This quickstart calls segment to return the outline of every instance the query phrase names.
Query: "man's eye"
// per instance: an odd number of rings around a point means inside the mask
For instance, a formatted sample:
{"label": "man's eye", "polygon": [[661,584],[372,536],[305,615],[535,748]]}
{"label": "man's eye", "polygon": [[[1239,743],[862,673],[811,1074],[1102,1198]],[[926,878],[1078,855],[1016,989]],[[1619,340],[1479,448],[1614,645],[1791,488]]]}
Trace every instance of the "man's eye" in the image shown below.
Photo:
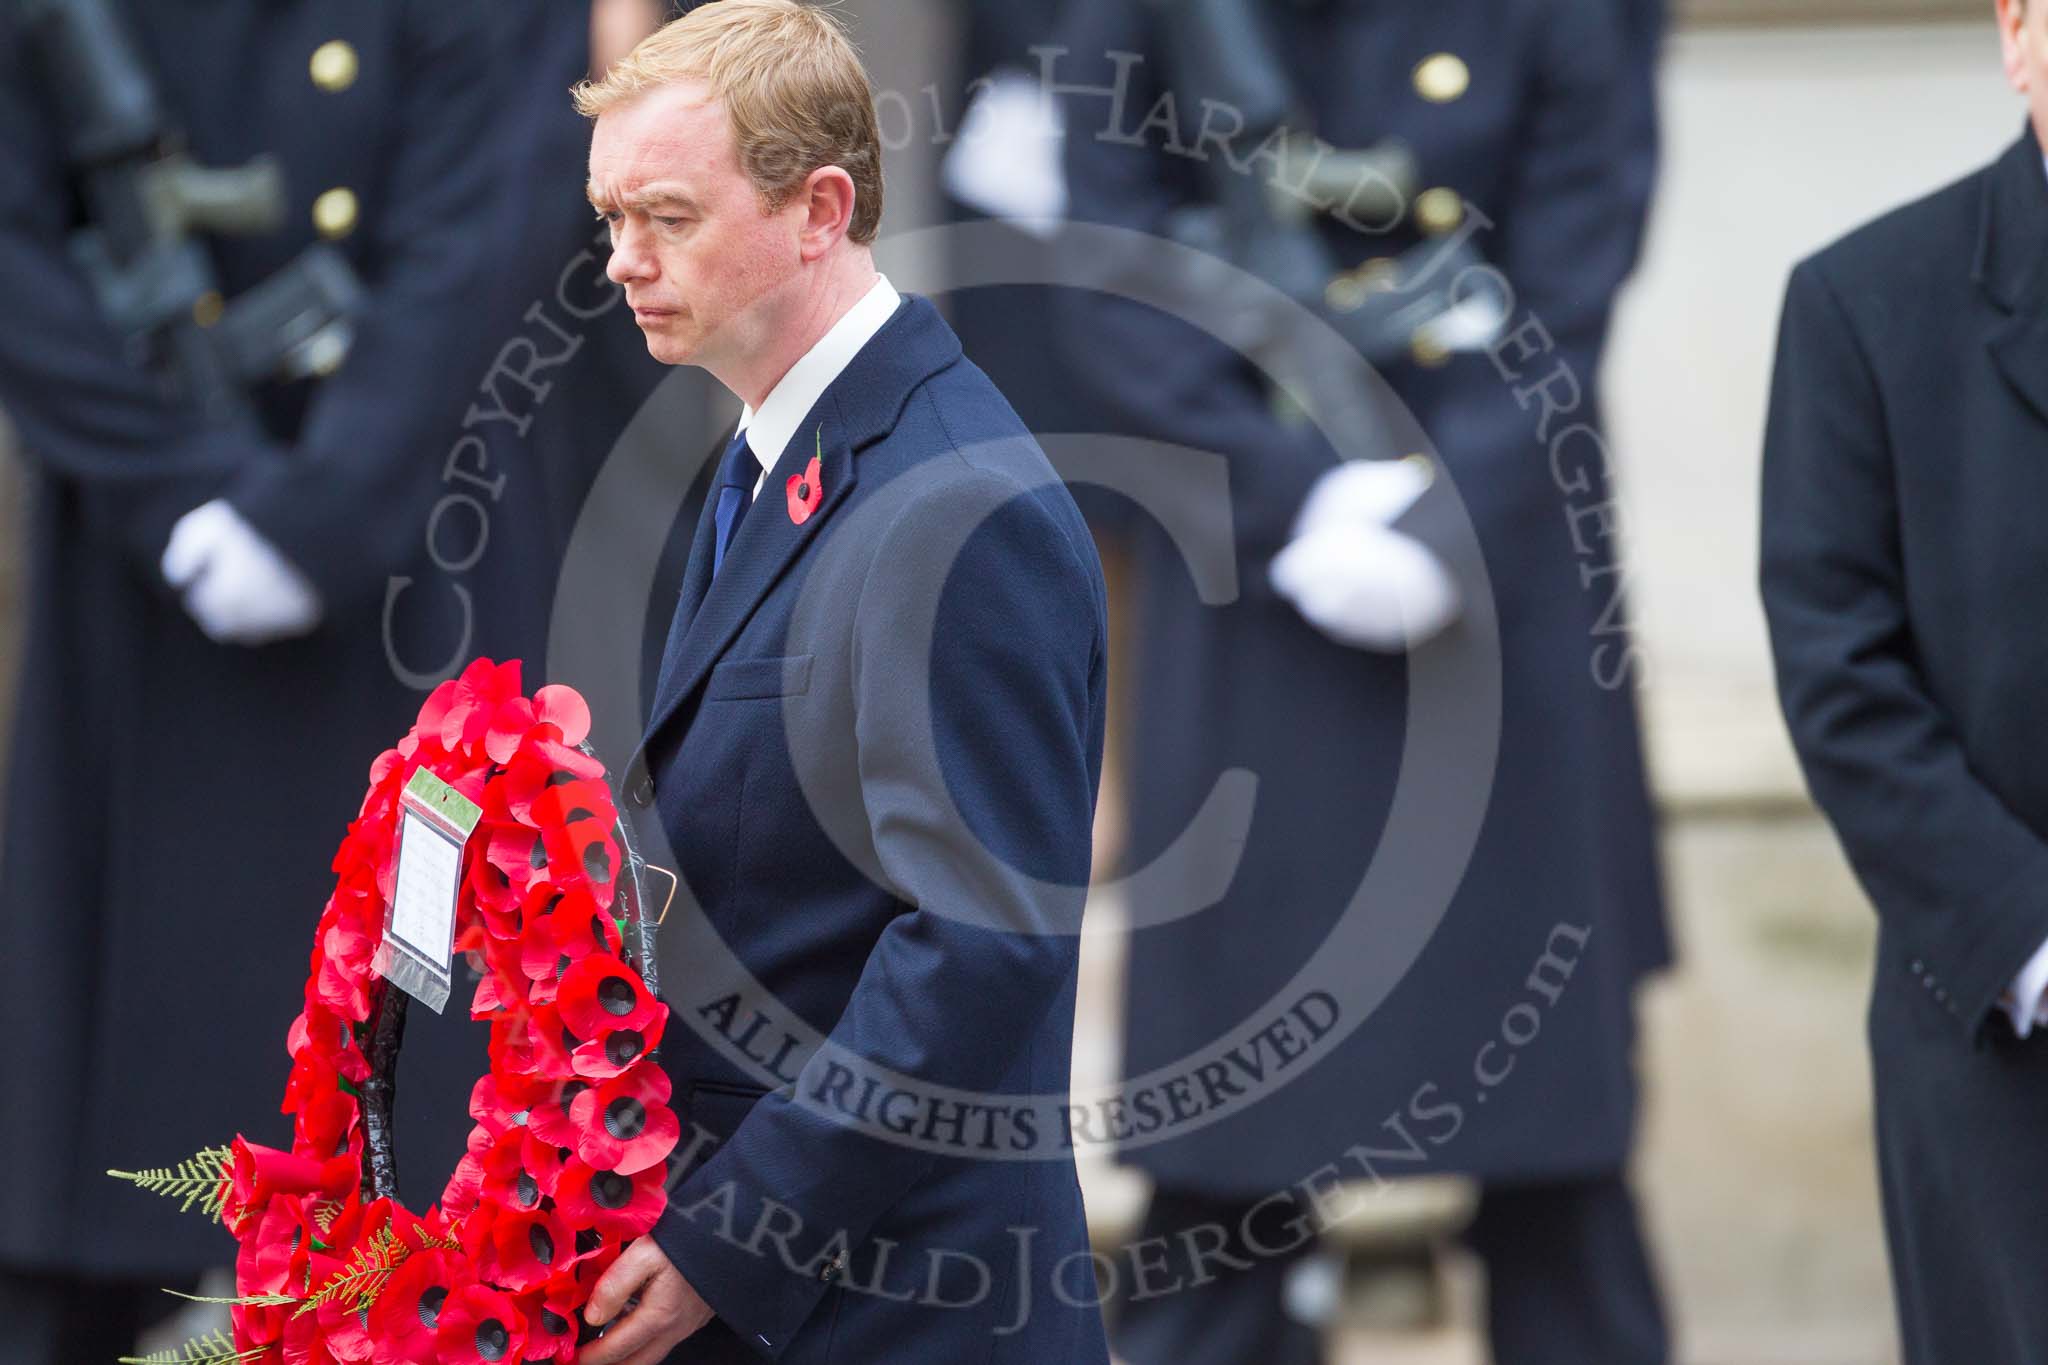
{"label": "man's eye", "polygon": [[616,211],[599,210],[596,215],[598,219],[616,227],[621,220],[622,215]]}
{"label": "man's eye", "polygon": [[673,228],[686,221],[683,217],[672,216],[657,216],[656,221],[665,228]]}

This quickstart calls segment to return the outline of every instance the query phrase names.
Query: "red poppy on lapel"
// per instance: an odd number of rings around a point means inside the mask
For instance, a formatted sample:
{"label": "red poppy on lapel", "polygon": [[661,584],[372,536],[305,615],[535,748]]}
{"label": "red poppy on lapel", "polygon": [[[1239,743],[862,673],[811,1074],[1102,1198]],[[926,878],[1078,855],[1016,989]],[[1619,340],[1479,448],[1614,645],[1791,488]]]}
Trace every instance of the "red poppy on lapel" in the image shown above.
{"label": "red poppy on lapel", "polygon": [[788,509],[792,523],[802,525],[821,504],[823,495],[821,480],[821,460],[815,455],[809,462],[804,474],[790,476],[786,485]]}

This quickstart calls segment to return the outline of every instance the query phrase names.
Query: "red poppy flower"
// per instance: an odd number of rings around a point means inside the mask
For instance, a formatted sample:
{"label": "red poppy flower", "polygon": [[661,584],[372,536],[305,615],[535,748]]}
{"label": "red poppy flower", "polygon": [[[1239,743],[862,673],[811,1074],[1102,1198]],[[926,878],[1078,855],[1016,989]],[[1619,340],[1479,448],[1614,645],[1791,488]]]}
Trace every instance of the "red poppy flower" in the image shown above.
{"label": "red poppy flower", "polygon": [[[420,728],[435,733],[442,747],[450,752],[483,744],[492,731],[522,731],[531,718],[531,706],[521,695],[521,663],[515,659],[499,665],[481,657],[468,665],[445,696],[438,687],[420,711]],[[522,722],[514,716],[500,720],[500,712],[517,702],[527,718]]]}
{"label": "red poppy flower", "polygon": [[328,917],[324,917],[317,935],[313,982],[316,1000],[346,1019],[367,1018],[371,959],[381,935],[381,908],[372,909],[366,897],[351,896],[346,899],[338,891]]}
{"label": "red poppy flower", "polygon": [[581,744],[588,736],[591,726],[591,716],[587,703],[576,689],[562,684],[547,684],[537,689],[532,698],[537,723],[555,726],[554,738],[563,745],[573,747]]}
{"label": "red poppy flower", "polygon": [[308,1050],[330,1062],[353,1080],[361,1079],[351,1075],[346,1060],[347,1053],[359,1053],[349,1021],[316,1000],[309,999],[289,1029],[287,1036],[287,1053],[296,1060]]}
{"label": "red poppy flower", "polygon": [[599,760],[570,745],[555,741],[549,728],[541,724],[532,731],[505,769],[502,780],[492,784],[506,816],[534,828],[540,822],[532,809],[534,802],[550,789],[566,781],[602,779],[605,769]]}
{"label": "red poppy flower", "polygon": [[282,1360],[280,1347],[289,1310],[273,1305],[236,1305],[230,1309],[230,1321],[234,1343],[238,1352],[249,1352],[268,1347],[272,1349],[264,1355],[251,1358],[258,1362]]}
{"label": "red poppy flower", "polygon": [[578,1132],[577,1155],[592,1168],[630,1175],[661,1163],[680,1138],[680,1122],[668,1106],[671,1095],[671,1078],[658,1066],[643,1063],[575,1098],[570,1111]]}
{"label": "red poppy flower", "polygon": [[321,1161],[347,1151],[356,1129],[360,1111],[356,1098],[342,1086],[341,1073],[332,1060],[309,1047],[299,1049],[288,1080],[280,1111],[297,1115],[293,1137],[293,1153]]}
{"label": "red poppy flower", "polygon": [[559,983],[557,1000],[562,1019],[579,1042],[572,1057],[575,1073],[591,1079],[607,1079],[620,1073],[658,1044],[667,1016],[667,1007],[654,998],[636,972],[611,954],[593,954],[574,964]]}
{"label": "red poppy flower", "polygon": [[619,921],[605,910],[587,888],[576,888],[566,893],[550,918],[559,950],[558,965],[564,974],[568,966],[559,964],[559,958],[566,957],[569,966],[593,954],[616,956],[622,950],[623,942]]}
{"label": "red poppy flower", "polygon": [[559,973],[567,968],[561,963],[552,912],[565,897],[551,887],[535,887],[523,907],[518,959],[521,973],[530,988],[544,984],[550,992]]}
{"label": "red poppy flower", "polygon": [[340,1197],[347,1190],[353,1163],[345,1160],[329,1168],[320,1160],[252,1144],[237,1135],[231,1146],[232,1155],[222,1210],[223,1221],[231,1230],[240,1228],[250,1217],[260,1217],[270,1202],[278,1195],[301,1195],[314,1193]]}
{"label": "red poppy flower", "polygon": [[319,1305],[307,1319],[317,1324],[324,1345],[336,1360],[354,1365],[367,1365],[374,1360],[375,1344],[370,1333],[368,1308],[358,1305],[352,1297],[344,1296]]}
{"label": "red poppy flower", "polygon": [[528,1324],[524,1360],[533,1362],[551,1361],[558,1365],[571,1365],[575,1358],[580,1306],[587,1299],[588,1291],[579,1289],[572,1274],[554,1277],[540,1292],[525,1295],[520,1302]]}
{"label": "red poppy flower", "polygon": [[453,1294],[442,1310],[434,1338],[442,1365],[496,1365],[500,1362],[522,1360],[526,1334],[526,1321],[509,1295],[485,1285],[471,1283]]}
{"label": "red poppy flower", "polygon": [[554,1193],[565,1158],[560,1147],[543,1141],[523,1128],[471,1148],[471,1155],[476,1157],[480,1195],[498,1209],[510,1212],[532,1211]]}
{"label": "red poppy flower", "polygon": [[577,1142],[578,1128],[570,1113],[576,1098],[590,1087],[590,1082],[578,1078],[552,1083],[551,1098],[536,1103],[529,1116],[528,1129],[538,1140],[562,1148],[573,1149]]}
{"label": "red poppy flower", "polygon": [[591,778],[552,783],[532,801],[531,812],[537,824],[543,828],[553,825],[567,825],[593,820],[608,828],[616,817],[609,786],[601,779]]}
{"label": "red poppy flower", "polygon": [[563,1021],[580,1038],[588,1040],[618,1028],[647,1028],[666,1008],[652,996],[635,970],[610,953],[593,953],[574,963],[561,982],[558,1004]]}
{"label": "red poppy flower", "polygon": [[791,475],[786,482],[786,496],[789,516],[793,524],[803,525],[822,503],[821,458],[813,456],[802,475]]}
{"label": "red poppy flower", "polygon": [[565,782],[547,789],[532,802],[532,817],[541,830],[541,851],[534,855],[547,866],[546,879],[563,891],[575,886],[589,886],[601,906],[612,903],[612,879],[618,870],[618,843],[612,839],[612,825],[617,822],[609,789],[600,782]]}
{"label": "red poppy flower", "polygon": [[524,1129],[530,1108],[554,1094],[553,1086],[541,1081],[487,1072],[473,1086],[467,1113],[495,1137],[514,1129]]}
{"label": "red poppy flower", "polygon": [[480,833],[488,868],[474,871],[471,879],[480,897],[487,894],[499,902],[495,913],[505,922],[515,922],[523,899],[534,888],[551,884],[548,849],[540,833],[525,824],[514,823],[494,826]]}
{"label": "red poppy flower", "polygon": [[240,1234],[240,1247],[237,1258],[237,1284],[242,1294],[270,1294],[294,1292],[303,1286],[317,1228],[310,1218],[309,1201],[301,1196],[281,1196],[270,1199]]}
{"label": "red poppy flower", "polygon": [[543,1003],[492,1016],[490,1050],[492,1070],[512,1076],[541,1079],[574,1074],[572,1052],[584,1041],[566,1031],[556,1004]]}
{"label": "red poppy flower", "polygon": [[593,1169],[580,1161],[571,1161],[563,1171],[556,1195],[558,1219],[572,1227],[593,1229],[609,1241],[622,1243],[649,1232],[665,1207],[664,1172],[660,1164],[632,1174]]}
{"label": "red poppy flower", "polygon": [[435,1334],[441,1316],[458,1283],[451,1255],[436,1248],[412,1253],[394,1271],[370,1308],[369,1329],[380,1349],[377,1357],[381,1365],[435,1365],[438,1359]]}
{"label": "red poppy flower", "polygon": [[[483,1179],[482,1160],[476,1150],[470,1150],[459,1160],[440,1196],[439,1206],[451,1216],[461,1220],[472,1215],[480,1203]],[[483,1130],[479,1128],[472,1131],[470,1142],[475,1144]]]}
{"label": "red poppy flower", "polygon": [[573,1230],[560,1225],[549,1212],[536,1208],[527,1212],[502,1212],[492,1221],[487,1254],[480,1258],[490,1281],[512,1291],[532,1290],[546,1283],[559,1265],[567,1264],[573,1255]]}
{"label": "red poppy flower", "polygon": [[499,703],[492,711],[483,742],[484,751],[492,762],[501,766],[511,761],[537,720],[533,704],[522,696],[514,696]]}

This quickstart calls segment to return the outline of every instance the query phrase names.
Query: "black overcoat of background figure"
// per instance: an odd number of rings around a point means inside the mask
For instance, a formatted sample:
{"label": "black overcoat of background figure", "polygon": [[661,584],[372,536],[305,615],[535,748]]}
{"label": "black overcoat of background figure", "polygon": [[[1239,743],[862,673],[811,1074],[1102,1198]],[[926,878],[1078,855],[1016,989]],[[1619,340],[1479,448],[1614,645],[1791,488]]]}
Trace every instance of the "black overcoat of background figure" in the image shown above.
{"label": "black overcoat of background figure", "polygon": [[[1485,352],[1432,353],[1427,345],[1382,371],[1470,509],[1500,626],[1501,740],[1496,770],[1469,775],[1485,820],[1448,910],[1412,967],[1340,1051],[1235,1116],[1168,1140],[1134,1142],[1125,1158],[1168,1187],[1249,1201],[1303,1178],[1357,1143],[1416,1152],[1384,1162],[1382,1175],[1462,1173],[1509,1182],[1617,1172],[1631,1144],[1633,987],[1669,955],[1632,689],[1640,666],[1623,626],[1605,470],[1589,439],[1546,444],[1572,422],[1597,422],[1593,385],[1612,300],[1637,251],[1653,153],[1647,76],[1613,5],[1571,0],[1504,11],[1337,2],[1265,7],[1316,135],[1341,148],[1400,138],[1414,152],[1427,193],[1402,228],[1369,236],[1322,219],[1339,271],[1454,232],[1476,211],[1498,225],[1471,238],[1518,291],[1513,327],[1535,316],[1554,343],[1538,355],[1505,351],[1506,379]],[[1122,428],[1228,458],[1240,598],[1224,608],[1202,603],[1175,548],[1149,518],[1135,517],[1139,594],[1130,758],[1133,867],[1145,865],[1176,838],[1228,768],[1258,776],[1253,819],[1222,902],[1190,917],[1138,929],[1129,952],[1126,1072],[1143,1075],[1247,1024],[1313,954],[1363,880],[1401,773],[1409,662],[1333,644],[1272,591],[1265,575],[1309,489],[1337,458],[1313,428],[1284,426],[1253,369],[1218,341],[1138,303],[1075,293],[1073,347]],[[1114,86],[1114,54],[1136,53],[1114,131],[1109,98],[1071,94],[1064,103],[1073,216],[1160,235],[1174,209],[1202,198],[1207,165],[1189,153],[1205,113],[1183,89],[1177,135],[1156,126],[1166,56],[1149,5],[1109,0],[1069,8],[1058,80],[1070,86]],[[1550,951],[1570,962],[1562,990],[1532,989],[1531,975]],[[1139,922],[1177,910],[1140,895]],[[1549,377],[1560,415],[1527,390]],[[1374,914],[1426,913],[1426,907],[1382,904]]]}
{"label": "black overcoat of background figure", "polygon": [[1787,290],[1765,451],[1760,572],[1783,706],[1810,785],[1879,914],[1879,941],[1869,1020],[1884,1208],[1906,1359],[1917,1364],[2025,1365],[2048,1360],[2048,1305],[2025,1270],[2048,1257],[2048,1162],[2037,1136],[2048,1127],[2048,1038],[2018,1039],[1995,1002],[2048,932],[2048,737],[2040,706],[2048,643],[2038,618],[2048,587],[2048,546],[2039,525],[2048,497],[2048,173],[2031,130],[1992,166],[1856,231],[1795,269]]}
{"label": "black overcoat of background figure", "polygon": [[[221,166],[274,155],[286,181],[286,222],[272,234],[211,240],[211,255],[230,299],[324,237],[350,260],[369,294],[348,362],[327,380],[262,388],[247,429],[212,427],[131,366],[65,251],[75,219],[53,94],[9,8],[0,22],[0,399],[17,429],[32,478],[28,555],[32,589],[0,866],[9,988],[0,994],[0,1033],[14,1041],[13,1102],[0,1129],[0,1267],[112,1279],[158,1280],[233,1260],[226,1233],[103,1174],[170,1162],[236,1135],[284,1146],[285,1031],[297,1010],[333,851],[359,804],[372,759],[405,732],[429,683],[476,653],[526,654],[535,687],[558,542],[583,478],[572,451],[604,453],[654,371],[587,238],[595,226],[581,197],[585,132],[565,93],[587,64],[586,7],[531,4],[159,0],[122,6],[197,162]],[[311,636],[254,649],[210,643],[162,586],[155,566],[178,515],[222,495],[315,581],[328,615]],[[401,1190],[416,1208],[435,1198],[467,1135],[466,1094],[484,1064],[484,1036],[456,1007],[439,1020],[418,1009],[399,1076]]]}

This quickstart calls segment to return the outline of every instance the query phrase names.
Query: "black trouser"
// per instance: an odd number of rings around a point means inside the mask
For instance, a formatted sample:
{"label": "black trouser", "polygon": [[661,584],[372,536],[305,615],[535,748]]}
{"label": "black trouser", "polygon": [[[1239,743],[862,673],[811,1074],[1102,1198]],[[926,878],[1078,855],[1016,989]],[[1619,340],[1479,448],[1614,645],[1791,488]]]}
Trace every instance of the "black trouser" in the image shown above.
{"label": "black trouser", "polygon": [[166,1281],[114,1281],[0,1270],[0,1365],[110,1365],[122,1356],[135,1356],[138,1337],[144,1328],[172,1314],[183,1304],[162,1291]]}
{"label": "black trouser", "polygon": [[[1668,1345],[1661,1305],[1632,1196],[1621,1175],[1570,1182],[1487,1187],[1465,1241],[1487,1266],[1488,1329],[1495,1365],[1666,1365]],[[1117,1352],[1132,1365],[1319,1365],[1324,1358],[1321,1332],[1290,1317],[1283,1302],[1287,1274],[1316,1250],[1313,1242],[1279,1252],[1290,1240],[1279,1227],[1252,1226],[1250,1248],[1239,1230],[1250,1206],[1162,1189],[1149,1205],[1140,1238],[1164,1243],[1164,1262],[1134,1294],[1130,1285],[1120,1286],[1113,1337]],[[1184,1232],[1201,1224],[1229,1231],[1230,1242],[1197,1266]],[[1299,1207],[1278,1203],[1270,1211],[1281,1224]],[[1169,1292],[1144,1294],[1144,1287],[1185,1286]],[[1217,1234],[1203,1234],[1196,1245],[1211,1247]]]}

